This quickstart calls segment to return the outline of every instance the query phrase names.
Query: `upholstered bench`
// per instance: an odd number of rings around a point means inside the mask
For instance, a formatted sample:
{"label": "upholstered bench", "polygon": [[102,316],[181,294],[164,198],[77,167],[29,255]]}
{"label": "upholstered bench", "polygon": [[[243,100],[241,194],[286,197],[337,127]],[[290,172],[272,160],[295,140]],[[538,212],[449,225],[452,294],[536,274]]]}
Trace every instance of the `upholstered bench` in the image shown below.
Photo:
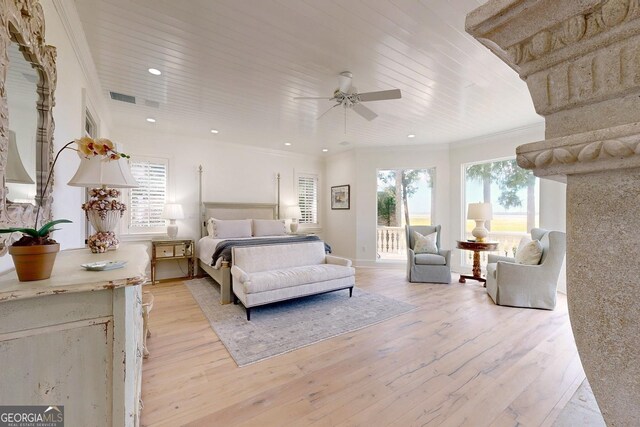
{"label": "upholstered bench", "polygon": [[248,321],[250,319],[251,308],[290,299],[339,290],[348,289],[350,297],[355,283],[355,272],[350,260],[325,254],[325,247],[322,241],[302,243],[260,246],[234,247],[232,251],[233,266],[231,270],[233,281],[234,302],[240,301],[245,307]]}

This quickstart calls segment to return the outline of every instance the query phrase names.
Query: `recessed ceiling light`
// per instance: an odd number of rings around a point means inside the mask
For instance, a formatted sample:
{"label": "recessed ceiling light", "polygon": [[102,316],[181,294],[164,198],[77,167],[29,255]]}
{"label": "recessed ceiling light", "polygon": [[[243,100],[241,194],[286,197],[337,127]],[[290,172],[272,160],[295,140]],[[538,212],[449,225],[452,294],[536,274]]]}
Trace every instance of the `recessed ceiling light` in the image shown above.
{"label": "recessed ceiling light", "polygon": [[409,138],[414,138],[417,136],[414,134],[410,134],[406,136]]}
{"label": "recessed ceiling light", "polygon": [[289,142],[285,142],[284,145],[286,146],[290,146],[293,145]]}
{"label": "recessed ceiling light", "polygon": [[153,68],[149,68],[148,71],[150,73],[153,75],[160,75],[162,74],[160,70]]}
{"label": "recessed ceiling light", "polygon": [[146,121],[150,123],[155,123],[156,121],[156,119],[149,117],[150,118],[146,118]]}
{"label": "recessed ceiling light", "polygon": [[323,152],[327,152],[330,151],[326,148],[323,148],[322,151]]}
{"label": "recessed ceiling light", "polygon": [[210,132],[213,134],[218,134],[219,132],[219,131],[215,129],[211,129]]}

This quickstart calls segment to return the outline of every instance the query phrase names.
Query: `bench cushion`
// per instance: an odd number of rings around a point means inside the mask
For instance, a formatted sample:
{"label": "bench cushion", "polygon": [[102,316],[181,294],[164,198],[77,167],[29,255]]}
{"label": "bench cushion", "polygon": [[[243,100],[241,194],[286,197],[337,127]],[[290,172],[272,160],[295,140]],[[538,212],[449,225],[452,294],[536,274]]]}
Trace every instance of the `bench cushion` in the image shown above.
{"label": "bench cushion", "polygon": [[416,254],[414,259],[416,265],[446,265],[446,260],[444,256],[436,254],[425,253],[421,254]]}
{"label": "bench cushion", "polygon": [[320,264],[277,270],[265,271],[247,274],[240,278],[245,293],[247,294],[263,292],[317,282],[321,282],[353,276],[355,275],[355,268],[329,264]]}
{"label": "bench cushion", "polygon": [[267,272],[272,271],[310,265],[317,265],[325,263],[325,249],[324,242],[320,241],[314,241],[312,242],[257,246],[244,246],[234,247],[232,251],[233,263],[247,273]]}

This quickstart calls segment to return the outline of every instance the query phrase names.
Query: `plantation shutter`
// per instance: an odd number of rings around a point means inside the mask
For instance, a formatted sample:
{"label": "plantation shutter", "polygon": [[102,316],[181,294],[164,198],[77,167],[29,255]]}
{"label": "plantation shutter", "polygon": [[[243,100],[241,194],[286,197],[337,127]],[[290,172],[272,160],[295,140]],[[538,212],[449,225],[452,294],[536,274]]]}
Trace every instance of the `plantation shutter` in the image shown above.
{"label": "plantation shutter", "polygon": [[166,199],[167,194],[167,162],[160,159],[155,160],[131,160],[131,171],[139,186],[130,190],[129,217],[129,227],[148,229],[152,227],[161,227],[165,226],[165,220],[161,216]]}
{"label": "plantation shutter", "polygon": [[300,175],[298,178],[298,191],[299,205],[301,212],[301,217],[298,223],[305,224],[318,224],[318,180],[316,176],[308,175]]}

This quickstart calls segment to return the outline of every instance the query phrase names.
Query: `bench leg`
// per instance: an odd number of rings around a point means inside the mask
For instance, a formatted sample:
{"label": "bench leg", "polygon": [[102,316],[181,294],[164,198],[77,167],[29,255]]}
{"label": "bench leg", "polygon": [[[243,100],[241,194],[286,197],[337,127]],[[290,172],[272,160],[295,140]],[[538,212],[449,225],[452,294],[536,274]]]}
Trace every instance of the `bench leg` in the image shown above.
{"label": "bench leg", "polygon": [[350,287],[349,290],[349,296],[351,299],[353,291],[353,287]]}
{"label": "bench leg", "polygon": [[246,309],[246,313],[247,321],[250,321],[250,317],[251,309],[249,308],[244,308]]}

